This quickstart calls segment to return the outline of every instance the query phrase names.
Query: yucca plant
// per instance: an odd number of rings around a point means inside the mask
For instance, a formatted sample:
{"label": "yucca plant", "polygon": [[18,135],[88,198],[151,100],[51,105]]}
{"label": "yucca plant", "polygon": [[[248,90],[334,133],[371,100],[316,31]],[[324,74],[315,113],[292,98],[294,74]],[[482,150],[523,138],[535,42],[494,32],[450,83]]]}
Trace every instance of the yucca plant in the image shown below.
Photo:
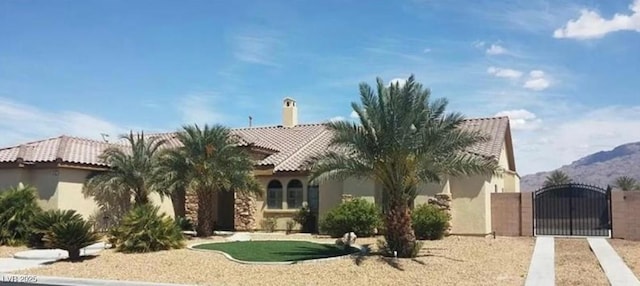
{"label": "yucca plant", "polygon": [[56,248],[66,250],[69,256],[69,260],[75,261],[80,259],[80,250],[96,242],[100,239],[99,235],[92,231],[92,227],[90,223],[81,218],[73,217],[69,221],[59,222],[53,224],[48,232],[44,235],[43,239],[46,245],[52,248]]}
{"label": "yucca plant", "polygon": [[110,242],[116,243],[118,251],[127,252],[149,252],[179,248],[184,247],[184,238],[179,227],[172,218],[168,217],[165,213],[159,213],[159,207],[150,205],[143,205],[135,208],[125,216],[120,226],[110,231]]}
{"label": "yucca plant", "polygon": [[53,224],[75,221],[82,221],[83,219],[81,215],[72,210],[48,210],[34,216],[31,225],[31,234],[28,243],[29,247],[40,248],[51,248],[51,246],[46,244],[43,239],[45,235],[51,231]]}
{"label": "yucca plant", "polygon": [[20,184],[19,186],[10,188],[0,194],[0,245],[10,244],[9,245],[21,244],[25,242],[29,236],[30,232],[30,225],[31,221],[35,215],[42,211],[37,202],[37,196],[35,188],[28,186],[24,186]]}

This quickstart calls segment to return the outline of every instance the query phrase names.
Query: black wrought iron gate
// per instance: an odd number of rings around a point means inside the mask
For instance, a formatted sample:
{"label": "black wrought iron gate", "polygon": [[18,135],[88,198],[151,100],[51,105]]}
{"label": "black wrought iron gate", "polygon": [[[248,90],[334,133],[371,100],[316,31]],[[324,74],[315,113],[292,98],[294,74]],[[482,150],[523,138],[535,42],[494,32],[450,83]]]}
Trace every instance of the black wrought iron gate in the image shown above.
{"label": "black wrought iron gate", "polygon": [[534,212],[534,234],[539,235],[587,236],[609,236],[611,228],[611,188],[604,189],[593,186],[581,184],[565,184],[547,187],[536,191],[533,196]]}

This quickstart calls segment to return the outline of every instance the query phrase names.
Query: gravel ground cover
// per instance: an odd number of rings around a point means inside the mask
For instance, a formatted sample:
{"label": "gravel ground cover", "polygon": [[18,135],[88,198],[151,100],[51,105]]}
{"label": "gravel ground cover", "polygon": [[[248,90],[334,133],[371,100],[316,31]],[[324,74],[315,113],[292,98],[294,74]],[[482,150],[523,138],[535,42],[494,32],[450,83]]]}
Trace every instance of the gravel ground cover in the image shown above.
{"label": "gravel ground cover", "polygon": [[627,265],[633,272],[637,277],[640,277],[640,242],[636,241],[632,241],[616,239],[608,240],[612,246],[616,251],[622,258]]}
{"label": "gravel ground cover", "polygon": [[601,285],[610,285],[605,274],[601,268],[595,254],[592,252],[586,239],[561,239],[555,238],[555,257],[556,285],[588,285],[592,286]]}
{"label": "gravel ground cover", "polygon": [[[394,260],[372,255],[356,259],[350,258],[316,263],[287,265],[245,265],[232,262],[219,254],[185,249],[142,254],[124,254],[109,250],[102,251],[99,255],[79,263],[59,262],[40,268],[16,272],[22,274],[142,281],[170,283],[183,283],[203,285],[402,285],[523,285],[529,264],[534,244],[533,238],[512,238],[502,237],[494,238],[452,236],[439,241],[426,241],[419,258]],[[251,234],[255,239],[268,239],[305,240],[330,243],[333,239],[321,239],[303,235]],[[375,252],[376,238],[358,238],[357,244],[372,244]],[[224,241],[219,237],[214,237],[208,240],[196,239],[188,243],[216,241]]]}
{"label": "gravel ground cover", "polygon": [[0,258],[9,258],[14,253],[22,251],[29,249],[23,246],[16,247],[4,246],[0,246]]}

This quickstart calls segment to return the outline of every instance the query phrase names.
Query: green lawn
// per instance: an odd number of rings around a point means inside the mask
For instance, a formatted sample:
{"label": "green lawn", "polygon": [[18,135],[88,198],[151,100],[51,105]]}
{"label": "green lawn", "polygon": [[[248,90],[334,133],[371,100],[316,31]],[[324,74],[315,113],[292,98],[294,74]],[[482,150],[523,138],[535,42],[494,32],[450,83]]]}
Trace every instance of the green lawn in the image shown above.
{"label": "green lawn", "polygon": [[277,241],[253,241],[214,243],[200,245],[193,247],[199,249],[216,250],[224,252],[236,259],[245,261],[264,262],[273,262],[296,261],[332,257],[344,255],[358,252],[359,250],[355,248],[351,248],[346,250],[331,244],[322,244],[303,241]]}

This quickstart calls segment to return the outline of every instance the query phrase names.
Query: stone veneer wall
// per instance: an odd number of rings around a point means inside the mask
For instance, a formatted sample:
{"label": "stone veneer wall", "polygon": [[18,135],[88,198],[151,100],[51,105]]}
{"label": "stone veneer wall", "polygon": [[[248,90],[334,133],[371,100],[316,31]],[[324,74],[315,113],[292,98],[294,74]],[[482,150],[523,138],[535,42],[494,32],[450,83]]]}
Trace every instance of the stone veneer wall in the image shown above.
{"label": "stone veneer wall", "polygon": [[235,201],[234,222],[236,230],[252,231],[256,229],[255,221],[255,217],[257,210],[256,205],[256,201],[254,197],[240,193],[236,193],[235,197]]}
{"label": "stone veneer wall", "polygon": [[187,192],[185,196],[185,216],[193,222],[194,226],[197,225],[197,219],[198,203],[197,196],[195,193],[191,192]]}
{"label": "stone veneer wall", "polygon": [[[428,204],[433,205],[437,207],[441,210],[443,210],[451,219],[451,195],[446,193],[440,193],[435,195],[435,196],[428,199]],[[446,231],[445,230],[445,235],[446,235],[450,234],[451,228],[452,226],[450,222],[449,225]]]}

